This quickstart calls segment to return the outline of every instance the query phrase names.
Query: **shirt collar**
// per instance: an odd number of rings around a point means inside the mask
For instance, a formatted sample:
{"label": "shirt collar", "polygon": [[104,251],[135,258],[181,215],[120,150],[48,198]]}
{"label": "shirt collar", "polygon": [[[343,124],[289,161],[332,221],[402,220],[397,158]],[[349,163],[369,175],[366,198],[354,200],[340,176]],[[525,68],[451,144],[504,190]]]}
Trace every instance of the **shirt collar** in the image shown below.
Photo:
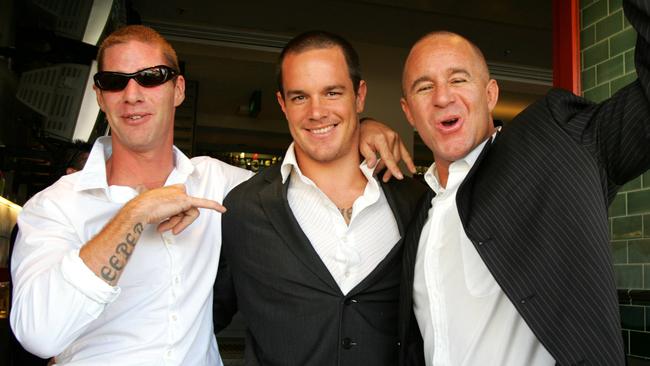
{"label": "shirt collar", "polygon": [[441,186],[435,162],[428,169],[424,176],[425,181],[437,195],[448,190],[457,188],[471,169],[475,163],[484,147],[488,142],[492,143],[496,135],[500,130],[500,126],[495,133],[489,138],[484,141],[477,146],[464,157],[451,163],[449,167],[449,175],[446,188]]}
{"label": "shirt collar", "polygon": [[[293,141],[288,148],[282,163],[281,168],[282,183],[284,184],[291,174],[292,171],[295,171],[302,180],[308,179],[302,173],[298,165],[297,160],[295,153],[295,147]],[[364,160],[359,167],[366,179],[370,182],[378,187],[377,183],[373,176],[374,172],[373,168],[368,167],[366,160]]]}
{"label": "shirt collar", "polygon": [[[112,140],[110,136],[104,136],[98,138],[94,144],[84,167],[80,173],[80,177],[77,181],[74,187],[75,191],[81,191],[95,189],[109,190],[106,175],[106,162],[112,154]],[[181,151],[174,146],[173,148],[174,164],[174,168],[167,180],[166,184],[173,184],[185,182],[189,176],[198,172],[194,167],[190,159]]]}
{"label": "shirt collar", "polygon": [[286,152],[282,163],[281,168],[282,183],[284,184],[289,177],[291,173],[294,168],[299,174],[299,176],[303,176],[297,163],[297,160],[295,154],[294,145],[293,141],[288,148]]}

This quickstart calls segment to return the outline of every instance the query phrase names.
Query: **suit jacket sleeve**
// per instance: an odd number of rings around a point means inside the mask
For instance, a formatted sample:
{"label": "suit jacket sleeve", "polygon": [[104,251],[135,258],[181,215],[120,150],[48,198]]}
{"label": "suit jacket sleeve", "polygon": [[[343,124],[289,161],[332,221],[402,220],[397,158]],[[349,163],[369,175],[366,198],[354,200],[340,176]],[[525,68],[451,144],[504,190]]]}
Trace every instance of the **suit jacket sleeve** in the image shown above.
{"label": "suit jacket sleeve", "polygon": [[[222,248],[218,268],[217,275],[214,286],[213,311],[213,321],[215,334],[217,334],[231,323],[232,319],[238,310],[237,299],[235,291],[230,267],[227,256],[227,250],[223,250],[230,235],[222,235]],[[228,222],[228,217],[222,216],[222,234],[225,232],[225,228],[230,226]],[[230,195],[224,199],[224,204],[227,204]]]}
{"label": "suit jacket sleeve", "polygon": [[628,0],[623,3],[626,16],[638,34],[635,55],[635,62],[638,79],[617,92],[609,99],[597,105],[581,98],[572,97],[568,91],[552,90],[544,101],[553,116],[554,122],[559,124],[572,138],[585,146],[604,170],[603,175],[607,180],[608,197],[612,198],[618,188],[623,184],[641,174],[650,167],[650,76],[648,72],[650,60],[650,3],[644,0]]}

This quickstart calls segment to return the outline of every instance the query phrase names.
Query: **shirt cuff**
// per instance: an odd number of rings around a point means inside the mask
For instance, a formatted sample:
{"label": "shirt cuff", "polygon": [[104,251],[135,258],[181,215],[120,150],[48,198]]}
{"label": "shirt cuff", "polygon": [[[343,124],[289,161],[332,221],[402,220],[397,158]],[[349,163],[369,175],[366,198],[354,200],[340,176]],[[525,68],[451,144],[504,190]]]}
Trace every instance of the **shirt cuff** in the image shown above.
{"label": "shirt cuff", "polygon": [[112,303],[119,296],[121,289],[117,286],[113,287],[98,277],[95,273],[90,270],[79,256],[79,249],[68,252],[64,257],[61,264],[61,271],[65,280],[83,294],[93,301],[100,304],[105,304]]}

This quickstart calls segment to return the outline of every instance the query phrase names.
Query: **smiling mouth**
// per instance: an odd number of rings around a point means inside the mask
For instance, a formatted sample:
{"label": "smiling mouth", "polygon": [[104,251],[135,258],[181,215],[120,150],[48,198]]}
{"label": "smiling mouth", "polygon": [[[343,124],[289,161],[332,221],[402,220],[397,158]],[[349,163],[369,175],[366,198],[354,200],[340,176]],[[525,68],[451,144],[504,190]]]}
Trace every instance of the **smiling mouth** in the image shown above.
{"label": "smiling mouth", "polygon": [[336,124],[334,125],[329,125],[324,127],[313,129],[306,129],[310,132],[317,135],[324,134],[325,134],[329,132],[334,129],[337,125]]}
{"label": "smiling mouth", "polygon": [[138,121],[146,117],[148,115],[146,114],[129,114],[122,117],[130,121]]}

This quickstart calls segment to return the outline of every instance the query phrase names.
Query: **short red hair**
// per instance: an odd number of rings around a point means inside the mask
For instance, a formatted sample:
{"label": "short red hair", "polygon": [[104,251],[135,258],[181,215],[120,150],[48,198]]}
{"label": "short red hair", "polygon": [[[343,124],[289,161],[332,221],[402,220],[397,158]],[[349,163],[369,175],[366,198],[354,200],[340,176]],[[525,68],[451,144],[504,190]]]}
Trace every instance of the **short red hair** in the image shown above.
{"label": "short red hair", "polygon": [[119,44],[126,43],[130,41],[137,41],[149,44],[157,44],[160,48],[169,66],[180,72],[177,55],[170,43],[156,31],[149,27],[141,25],[128,25],[118,29],[109,35],[100,45],[97,56],[98,66],[98,71],[103,71],[103,58],[105,50],[110,47]]}

